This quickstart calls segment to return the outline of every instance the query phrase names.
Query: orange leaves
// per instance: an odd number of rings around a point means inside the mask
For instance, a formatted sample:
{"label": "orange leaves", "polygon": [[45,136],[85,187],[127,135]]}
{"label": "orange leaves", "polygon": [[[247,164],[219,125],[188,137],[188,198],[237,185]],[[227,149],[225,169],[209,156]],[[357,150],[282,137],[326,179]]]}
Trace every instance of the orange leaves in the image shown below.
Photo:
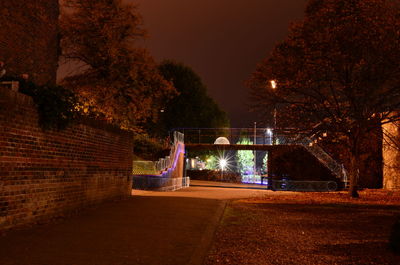
{"label": "orange leaves", "polygon": [[[327,0],[325,1],[310,1],[306,11],[306,16],[302,22],[291,26],[291,30],[287,39],[277,46],[271,55],[260,64],[248,83],[253,95],[255,105],[264,106],[265,104],[274,105],[285,102],[297,111],[291,116],[291,124],[301,123],[310,117],[317,122],[331,116],[331,121],[341,121],[347,119],[335,116],[347,114],[349,119],[360,119],[356,122],[363,122],[385,104],[385,108],[397,108],[400,100],[395,92],[395,84],[400,82],[400,68],[396,61],[400,60],[399,10],[393,7],[389,1],[381,0],[348,1],[344,0]],[[277,91],[280,97],[273,97],[265,89],[265,83],[271,79],[277,79],[281,85]],[[395,98],[397,103],[388,105],[389,98]],[[392,86],[391,90],[386,86]]]}
{"label": "orange leaves", "polygon": [[156,63],[145,49],[135,47],[135,42],[142,40],[147,33],[142,27],[142,19],[135,6],[125,4],[120,0],[66,0],[68,11],[63,14],[61,26],[63,32],[62,45],[64,59],[71,61],[77,61],[86,66],[83,70],[68,77],[64,80],[64,84],[78,92],[83,108],[83,112],[101,116],[124,128],[135,130],[140,123],[148,119],[155,119],[157,114],[152,110],[162,103],[160,99],[173,94],[175,90],[169,81],[164,80],[158,71]]}

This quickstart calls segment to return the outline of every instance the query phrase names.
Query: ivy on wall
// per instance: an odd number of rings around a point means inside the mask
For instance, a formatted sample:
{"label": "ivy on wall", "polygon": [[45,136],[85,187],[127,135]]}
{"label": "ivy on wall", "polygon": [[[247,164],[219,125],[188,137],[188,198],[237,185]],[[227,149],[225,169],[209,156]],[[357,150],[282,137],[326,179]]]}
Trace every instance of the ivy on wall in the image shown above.
{"label": "ivy on wall", "polygon": [[3,77],[0,81],[19,81],[19,92],[32,97],[38,109],[39,117],[39,124],[44,130],[53,129],[60,130],[64,129],[76,118],[77,114],[75,110],[76,102],[77,102],[75,94],[71,91],[61,86],[49,85],[45,85],[39,86],[34,83],[21,78],[9,77]]}

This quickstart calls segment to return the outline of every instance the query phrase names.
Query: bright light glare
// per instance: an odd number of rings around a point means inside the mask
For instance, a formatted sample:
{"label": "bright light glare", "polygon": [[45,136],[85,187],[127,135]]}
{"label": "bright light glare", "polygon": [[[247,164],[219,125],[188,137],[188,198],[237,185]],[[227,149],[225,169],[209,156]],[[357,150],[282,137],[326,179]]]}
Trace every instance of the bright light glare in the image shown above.
{"label": "bright light glare", "polygon": [[227,160],[225,159],[220,159],[219,164],[222,170],[224,170],[227,165]]}
{"label": "bright light glare", "polygon": [[267,130],[267,134],[270,135],[272,135],[272,130],[268,128]]}
{"label": "bright light glare", "polygon": [[221,169],[223,171],[230,171],[232,166],[232,156],[228,154],[225,154],[225,151],[218,151],[217,160],[217,167]]}
{"label": "bright light glare", "polygon": [[272,89],[276,89],[277,87],[277,82],[274,80],[270,80],[270,82]]}

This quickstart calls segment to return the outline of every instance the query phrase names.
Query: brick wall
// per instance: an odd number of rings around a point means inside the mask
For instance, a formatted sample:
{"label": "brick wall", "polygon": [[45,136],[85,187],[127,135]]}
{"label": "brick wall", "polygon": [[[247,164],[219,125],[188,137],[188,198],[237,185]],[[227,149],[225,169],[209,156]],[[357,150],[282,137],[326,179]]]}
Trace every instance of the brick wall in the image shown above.
{"label": "brick wall", "polygon": [[6,69],[8,74],[18,76],[22,74],[29,74],[33,81],[39,84],[52,83],[56,83],[56,74],[58,62],[59,43],[58,38],[58,23],[59,9],[58,0],[0,0],[0,60],[6,63]]}
{"label": "brick wall", "polygon": [[63,131],[43,131],[38,126],[38,114],[31,98],[4,88],[0,88],[0,231],[19,225],[45,220],[71,210],[107,200],[125,197],[130,195],[132,183],[131,173],[132,167],[132,139],[131,134],[105,125],[87,121],[71,126]]}
{"label": "brick wall", "polygon": [[389,189],[400,189],[400,151],[397,149],[400,145],[400,122],[396,124],[386,124],[383,128],[386,135],[383,141],[383,159],[384,163],[383,172],[384,172],[383,183],[384,188]]}

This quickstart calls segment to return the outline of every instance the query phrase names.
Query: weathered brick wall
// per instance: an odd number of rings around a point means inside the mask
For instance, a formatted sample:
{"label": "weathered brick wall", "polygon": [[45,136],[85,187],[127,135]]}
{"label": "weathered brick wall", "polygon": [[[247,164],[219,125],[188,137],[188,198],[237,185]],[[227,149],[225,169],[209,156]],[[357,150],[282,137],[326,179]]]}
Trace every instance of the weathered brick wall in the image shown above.
{"label": "weathered brick wall", "polygon": [[130,196],[132,181],[131,174],[132,168],[132,134],[89,121],[74,125],[62,131],[43,131],[38,126],[38,114],[31,98],[4,88],[0,88],[0,230],[6,229],[23,224],[33,223],[39,220],[45,220],[71,210],[107,200]]}
{"label": "weathered brick wall", "polygon": [[400,146],[400,123],[396,124],[386,124],[383,128],[386,136],[383,140],[383,148],[384,174],[384,178],[383,184],[384,188],[389,189],[400,189],[400,152],[398,149]]}
{"label": "weathered brick wall", "polygon": [[37,84],[56,83],[56,74],[58,62],[59,43],[58,38],[58,23],[59,9],[58,0],[0,0],[0,61],[5,62],[8,75],[20,76],[22,74],[28,74]]}

